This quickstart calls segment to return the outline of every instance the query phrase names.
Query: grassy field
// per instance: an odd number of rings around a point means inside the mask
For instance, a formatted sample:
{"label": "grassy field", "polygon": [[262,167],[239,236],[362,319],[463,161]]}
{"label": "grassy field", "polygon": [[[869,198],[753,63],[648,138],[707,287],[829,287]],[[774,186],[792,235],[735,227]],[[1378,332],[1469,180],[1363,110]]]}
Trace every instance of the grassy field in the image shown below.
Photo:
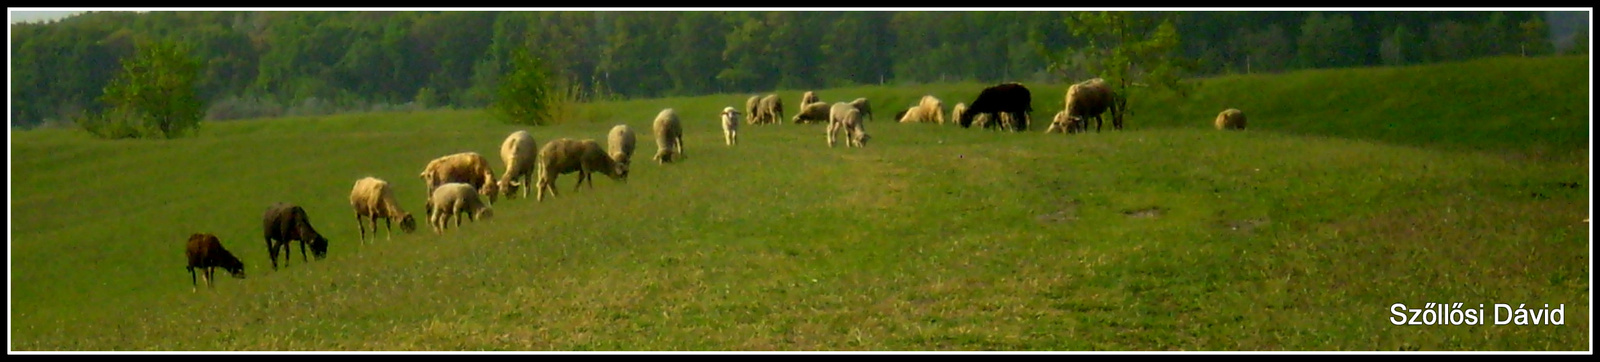
{"label": "grassy field", "polygon": [[[822,125],[743,126],[740,146],[723,146],[715,115],[724,106],[742,107],[746,94],[589,104],[586,115],[599,121],[526,128],[499,123],[476,111],[370,114],[205,124],[199,137],[174,140],[94,141],[79,131],[41,130],[11,133],[10,349],[18,351],[307,350],[975,351],[1206,350],[1243,351],[1591,351],[1589,196],[1589,58],[1491,59],[1423,67],[1335,70],[1206,79],[1187,99],[1161,93],[1138,99],[1126,131],[1071,135],[1009,134],[887,120],[923,94],[935,94],[948,106],[972,100],[982,83],[818,90],[823,100],[872,99],[878,115],[865,126],[874,139],[864,148],[827,148]],[[361,246],[347,195],[355,180],[368,175],[390,180],[408,211],[420,213],[425,188],[416,173],[433,157],[461,151],[483,152],[500,173],[498,144],[511,130],[528,129],[540,143],[562,137],[600,139],[616,123],[627,123],[642,136],[632,177],[626,184],[597,176],[594,188],[573,189],[574,175],[560,177],[561,197],[498,201],[495,217],[436,235],[426,228]],[[298,202],[331,242],[329,257],[271,270],[261,234],[261,212],[274,201]],[[219,278],[213,290],[186,286],[182,242],[194,232],[212,232],[247,264],[248,279]],[[1485,325],[1393,325],[1394,303],[1422,309],[1425,303],[1484,304]],[[666,106],[685,115],[686,161],[657,166],[648,121]],[[1494,303],[1564,306],[1563,325],[1494,325]],[[1037,121],[1060,109],[1063,85],[1032,85]],[[1210,120],[1225,107],[1243,108],[1251,119],[1248,132],[1216,132]],[[783,91],[784,102],[794,102],[802,91]]]}

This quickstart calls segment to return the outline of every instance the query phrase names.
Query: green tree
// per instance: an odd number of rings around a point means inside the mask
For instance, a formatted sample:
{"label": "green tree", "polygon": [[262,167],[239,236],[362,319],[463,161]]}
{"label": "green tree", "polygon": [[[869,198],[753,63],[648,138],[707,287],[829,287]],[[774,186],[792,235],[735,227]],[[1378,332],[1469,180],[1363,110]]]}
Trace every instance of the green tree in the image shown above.
{"label": "green tree", "polygon": [[[1078,52],[1087,56],[1098,72],[1113,86],[1119,113],[1114,118],[1130,111],[1133,86],[1137,84],[1151,88],[1173,90],[1184,96],[1191,86],[1180,83],[1182,73],[1192,66],[1190,61],[1179,56],[1180,42],[1177,31],[1170,14],[1147,12],[1078,12],[1068,16],[1066,21],[1073,34],[1087,43]],[[1067,64],[1052,55],[1050,70],[1059,71]]]}
{"label": "green tree", "polygon": [[509,64],[509,68],[498,84],[496,96],[491,102],[490,107],[504,121],[515,124],[542,125],[552,122],[552,110],[558,100],[555,79],[544,60],[524,48],[512,52]]}
{"label": "green tree", "polygon": [[[130,125],[143,125],[144,130],[155,131],[155,135],[140,131],[136,136],[150,135],[165,138],[173,138],[191,130],[197,130],[205,108],[196,91],[199,76],[202,70],[200,61],[190,56],[189,46],[185,43],[163,40],[139,45],[134,56],[121,61],[122,71],[104,89],[101,99],[108,110],[99,117],[102,122],[125,122]],[[103,137],[120,137],[126,135],[116,135],[90,130]]]}
{"label": "green tree", "polygon": [[1304,20],[1297,46],[1298,54],[1297,58],[1302,68],[1319,68],[1346,67],[1360,64],[1361,60],[1357,53],[1359,47],[1356,43],[1357,37],[1352,34],[1354,30],[1352,17],[1345,14],[1324,14],[1320,12],[1313,12]]}
{"label": "green tree", "polygon": [[1386,35],[1381,42],[1379,51],[1381,60],[1383,65],[1392,66],[1396,66],[1410,64],[1416,60],[1412,49],[1417,45],[1416,36],[1409,31],[1405,26],[1400,25]]}
{"label": "green tree", "polygon": [[1548,38],[1549,29],[1542,16],[1537,13],[1519,24],[1517,40],[1520,54],[1524,56],[1534,56],[1546,54],[1551,51],[1552,45]]}

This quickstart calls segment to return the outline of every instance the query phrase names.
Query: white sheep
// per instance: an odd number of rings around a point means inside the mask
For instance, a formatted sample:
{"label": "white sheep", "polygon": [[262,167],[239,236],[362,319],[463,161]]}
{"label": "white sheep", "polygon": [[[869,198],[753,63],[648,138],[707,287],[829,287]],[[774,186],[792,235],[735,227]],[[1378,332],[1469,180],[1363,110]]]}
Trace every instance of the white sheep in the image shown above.
{"label": "white sheep", "polygon": [[[437,158],[429,162],[419,176],[425,181],[429,198],[437,186],[447,183],[456,182],[470,183],[488,198],[491,205],[496,199],[497,191],[492,170],[487,160],[476,152],[463,152]],[[427,215],[431,215],[430,208]]]}
{"label": "white sheep", "polygon": [[[968,109],[967,105],[963,102],[956,104],[952,109],[950,118],[952,121],[956,120],[960,120],[963,115]],[[950,123],[955,123],[954,121]]]}
{"label": "white sheep", "polygon": [[392,188],[386,181],[373,177],[364,177],[355,183],[349,197],[350,205],[354,210],[360,231],[360,241],[366,243],[365,237],[369,223],[375,237],[377,226],[376,222],[380,218],[384,219],[386,230],[386,240],[392,240],[392,221],[396,219],[400,220],[402,231],[406,233],[413,233],[416,227],[414,217],[402,209],[395,197]]}
{"label": "white sheep", "polygon": [[761,114],[758,115],[758,123],[771,124],[781,124],[781,118],[783,118],[784,108],[781,99],[777,94],[769,94],[761,99],[757,109]]}
{"label": "white sheep", "polygon": [[486,204],[480,199],[478,190],[469,184],[463,183],[446,183],[435,189],[431,195],[429,204],[435,211],[430,217],[430,223],[436,233],[442,234],[444,229],[448,227],[449,220],[455,218],[457,228],[461,226],[463,218],[470,218],[474,221],[492,219],[493,211],[490,205]]}
{"label": "white sheep", "polygon": [[829,117],[830,104],[823,102],[817,102],[804,105],[801,110],[796,113],[791,122],[798,124],[807,123],[819,123],[826,122]]}
{"label": "white sheep", "polygon": [[737,143],[738,128],[739,124],[738,121],[739,113],[734,107],[725,107],[720,116],[726,144],[731,146]]}
{"label": "white sheep", "polygon": [[872,108],[867,98],[858,98],[850,102],[850,104],[860,111],[863,118],[863,120],[870,120],[872,117]]}
{"label": "white sheep", "polygon": [[1246,128],[1246,118],[1242,111],[1234,108],[1230,108],[1219,113],[1214,122],[1215,126],[1218,130],[1242,130]]}
{"label": "white sheep", "polygon": [[683,148],[683,133],[680,120],[674,109],[668,108],[661,111],[653,122],[653,132],[658,144],[658,152],[651,158],[661,164],[673,162],[686,158]]}
{"label": "white sheep", "polygon": [[829,147],[834,147],[836,143],[836,134],[841,130],[846,133],[847,147],[864,147],[864,143],[871,138],[865,132],[860,110],[854,107],[851,103],[840,102],[834,104],[830,109],[827,137]]}
{"label": "white sheep", "polygon": [[944,117],[942,113],[942,102],[937,98],[930,95],[926,95],[920,99],[919,104],[908,109],[899,120],[900,123],[944,123]]}
{"label": "white sheep", "polygon": [[806,91],[802,96],[799,104],[804,105],[821,101],[813,91]]}
{"label": "white sheep", "polygon": [[1076,133],[1081,130],[1082,123],[1078,122],[1076,118],[1071,117],[1067,110],[1061,110],[1053,117],[1052,121],[1046,130],[1046,133],[1058,133],[1069,134]]}
{"label": "white sheep", "polygon": [[753,125],[758,123],[760,114],[759,109],[761,97],[760,95],[753,95],[747,100],[745,110],[745,115],[747,123]]}
{"label": "white sheep", "polygon": [[518,188],[522,191],[521,197],[526,198],[534,172],[538,148],[536,141],[527,131],[519,130],[509,135],[503,142],[500,151],[506,169],[496,185],[505,195],[507,199],[515,198]]}
{"label": "white sheep", "polygon": [[624,166],[619,176],[621,180],[626,181],[628,174],[627,170],[631,165],[631,158],[636,147],[636,137],[633,131],[626,125],[620,124],[613,127],[608,134],[607,152],[614,162]]}

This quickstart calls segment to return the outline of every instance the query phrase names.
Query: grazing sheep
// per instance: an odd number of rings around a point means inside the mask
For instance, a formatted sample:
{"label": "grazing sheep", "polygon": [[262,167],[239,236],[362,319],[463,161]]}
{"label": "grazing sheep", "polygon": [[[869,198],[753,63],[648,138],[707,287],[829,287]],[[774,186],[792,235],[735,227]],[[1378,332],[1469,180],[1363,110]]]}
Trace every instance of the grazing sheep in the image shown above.
{"label": "grazing sheep", "polygon": [[1061,110],[1053,118],[1051,123],[1047,128],[1046,133],[1056,133],[1071,134],[1079,132],[1083,130],[1084,124],[1076,119],[1070,117],[1066,110]]}
{"label": "grazing sheep", "polygon": [[904,116],[909,113],[909,109],[905,110],[903,110],[896,113],[893,118],[895,120],[900,120],[904,119]]}
{"label": "grazing sheep", "polygon": [[725,143],[730,146],[737,144],[738,121],[739,113],[734,107],[725,107],[720,116],[725,138]]}
{"label": "grazing sheep", "polygon": [[[652,129],[658,145],[658,152],[651,158],[660,164],[669,163],[686,158],[683,149],[683,133],[680,120],[673,108],[667,108],[660,112],[653,122]],[[764,107],[766,102],[763,100]]]}
{"label": "grazing sheep", "polygon": [[369,222],[373,233],[376,237],[377,221],[380,218],[384,219],[387,233],[386,240],[391,240],[392,230],[391,221],[399,218],[403,233],[411,233],[415,231],[415,221],[413,216],[403,210],[395,199],[393,190],[386,181],[372,177],[366,177],[356,181],[349,198],[350,204],[354,211],[360,231],[360,241],[366,243],[365,237]]}
{"label": "grazing sheep", "polygon": [[835,104],[830,108],[829,122],[827,138],[829,147],[834,147],[836,143],[836,134],[842,130],[846,133],[847,147],[864,147],[864,143],[871,138],[865,132],[860,110],[854,107],[851,103],[840,102]]}
{"label": "grazing sheep", "polygon": [[629,174],[628,170],[631,168],[631,158],[636,147],[636,137],[631,128],[626,125],[619,124],[613,127],[608,134],[607,152],[614,162],[623,166],[620,171],[619,177],[621,181],[626,181]]}
{"label": "grazing sheep", "polygon": [[[447,183],[436,188],[430,198],[430,206],[437,211],[430,218],[430,223],[437,234],[442,234],[450,219],[455,218],[457,228],[461,226],[463,218],[470,218],[474,221],[491,219],[493,215],[493,209],[481,200],[478,191],[471,184],[461,183]],[[467,216],[461,216],[464,212]]]}
{"label": "grazing sheep", "polygon": [[820,102],[820,100],[816,94],[812,91],[808,91],[803,94],[799,104],[803,105],[812,104],[810,103]]}
{"label": "grazing sheep", "polygon": [[967,105],[963,102],[964,103],[957,103],[952,109],[950,116],[950,120],[960,120],[967,110],[968,109]]}
{"label": "grazing sheep", "polygon": [[521,189],[523,198],[526,198],[528,191],[526,187],[532,181],[538,149],[536,141],[527,131],[519,130],[509,135],[503,142],[500,151],[505,170],[495,187],[509,199],[516,197],[516,192]]}
{"label": "grazing sheep", "polygon": [[758,123],[760,114],[761,116],[759,105],[761,99],[761,95],[752,95],[747,101],[745,109],[745,115],[747,123],[753,125]]}
{"label": "grazing sheep", "polygon": [[783,118],[784,108],[780,98],[775,94],[770,94],[762,98],[758,107],[758,112],[761,113],[758,117],[758,123],[769,124],[781,124],[781,118]]}
{"label": "grazing sheep", "polygon": [[1024,86],[1018,83],[1009,82],[985,88],[963,113],[961,118],[955,120],[961,127],[966,128],[970,127],[975,116],[982,114],[991,114],[991,119],[983,127],[996,127],[1007,130],[1016,131],[1023,131],[1027,129],[1030,118],[1029,113],[1033,110],[1031,106],[1031,92]]}
{"label": "grazing sheep", "polygon": [[858,98],[850,102],[850,104],[860,111],[864,120],[870,120],[872,117],[872,111],[871,106],[867,98]]}
{"label": "grazing sheep", "polygon": [[306,248],[309,243],[313,255],[319,260],[325,258],[327,250],[328,241],[312,227],[304,209],[294,204],[280,202],[269,206],[264,214],[264,236],[269,252],[269,256],[272,260],[273,270],[277,270],[277,258],[280,248],[284,253],[286,266],[290,258],[288,254],[290,241],[298,241],[301,249],[303,262],[306,262]]}
{"label": "grazing sheep", "polygon": [[200,275],[206,280],[209,288],[213,287],[213,280],[215,268],[222,268],[230,273],[233,277],[242,279],[246,277],[243,263],[231,253],[224,248],[217,237],[209,233],[195,233],[190,236],[186,245],[187,269],[191,274],[192,292],[197,291],[196,268],[202,269]]}
{"label": "grazing sheep", "polygon": [[1065,110],[1075,123],[1082,122],[1082,130],[1086,132],[1088,119],[1093,118],[1097,124],[1096,131],[1100,131],[1103,125],[1102,114],[1109,110],[1112,114],[1114,130],[1122,130],[1122,113],[1119,109],[1118,99],[1112,90],[1109,84],[1099,77],[1071,85],[1065,96]]}
{"label": "grazing sheep", "polygon": [[576,172],[580,175],[574,190],[588,180],[592,189],[591,173],[598,172],[605,174],[616,180],[621,181],[620,174],[625,174],[627,165],[617,163],[605,154],[595,140],[578,141],[568,138],[562,138],[548,142],[540,151],[538,157],[538,192],[537,197],[541,202],[547,190],[553,197],[558,194],[554,185],[559,175]]}
{"label": "grazing sheep", "polygon": [[933,117],[933,123],[943,124],[945,120],[943,113],[942,102],[941,100],[931,95],[926,95],[919,100],[919,106],[924,108],[931,109],[931,113]]}
{"label": "grazing sheep", "polygon": [[796,113],[791,122],[798,124],[811,123],[819,123],[828,122],[830,105],[825,102],[816,102],[804,105],[799,112]]}
{"label": "grazing sheep", "polygon": [[1242,111],[1234,108],[1230,108],[1219,113],[1214,122],[1215,126],[1218,130],[1242,130],[1246,128],[1246,118]]}
{"label": "grazing sheep", "polygon": [[[495,178],[487,160],[476,152],[463,152],[437,158],[429,162],[419,176],[424,180],[427,186],[428,197],[431,197],[433,190],[438,186],[446,183],[457,182],[468,183],[478,189],[481,194],[486,196],[491,204],[496,201],[497,189]],[[431,217],[433,210],[429,207],[424,211]]]}

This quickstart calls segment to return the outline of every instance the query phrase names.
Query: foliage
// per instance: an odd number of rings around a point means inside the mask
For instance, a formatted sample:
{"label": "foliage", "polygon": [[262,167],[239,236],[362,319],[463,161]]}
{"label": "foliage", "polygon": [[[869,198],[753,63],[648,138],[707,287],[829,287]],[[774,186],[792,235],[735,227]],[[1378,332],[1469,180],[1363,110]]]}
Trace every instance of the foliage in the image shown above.
{"label": "foliage", "polygon": [[[1129,99],[1134,98],[1133,85],[1141,85],[1154,89],[1173,90],[1180,94],[1186,93],[1193,85],[1178,82],[1193,63],[1178,53],[1180,42],[1176,27],[1169,13],[1101,12],[1073,12],[1065,20],[1074,35],[1086,42],[1078,51],[1087,57],[1091,69],[1112,84],[1115,94],[1119,96],[1119,112],[1128,113],[1133,104]],[[1051,69],[1061,69],[1066,65],[1058,60],[1052,62]]]}
{"label": "foliage", "polygon": [[558,103],[564,101],[557,93],[564,90],[560,88],[543,59],[529,50],[521,49],[511,53],[511,58],[508,63],[510,68],[500,81],[495,97],[489,106],[503,121],[514,124],[533,125],[544,125],[553,122],[552,108]]}
{"label": "foliage", "polygon": [[122,60],[122,71],[105,87],[101,100],[108,110],[102,114],[90,117],[84,127],[91,133],[104,138],[145,137],[173,138],[197,129],[204,114],[205,106],[196,93],[197,78],[201,70],[200,60],[190,56],[188,45],[173,41],[159,40],[140,45],[135,56]]}

